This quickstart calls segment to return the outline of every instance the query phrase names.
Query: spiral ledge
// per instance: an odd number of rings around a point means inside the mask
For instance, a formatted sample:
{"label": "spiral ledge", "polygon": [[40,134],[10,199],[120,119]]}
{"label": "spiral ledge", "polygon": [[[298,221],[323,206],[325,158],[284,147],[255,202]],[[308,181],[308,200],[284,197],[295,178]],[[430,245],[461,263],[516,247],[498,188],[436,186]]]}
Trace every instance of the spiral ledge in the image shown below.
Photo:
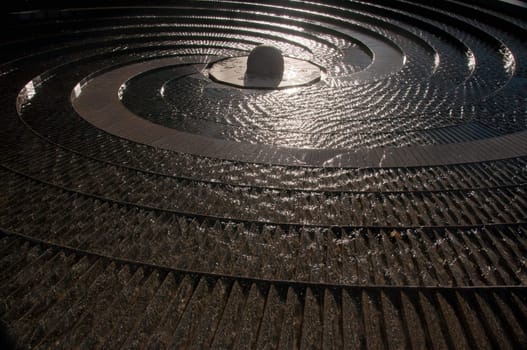
{"label": "spiral ledge", "polygon": [[[525,9],[500,2],[454,1],[426,4],[415,1],[199,1],[152,5],[124,2],[115,8],[87,1],[84,8],[15,10],[5,15],[0,58],[0,98],[5,109],[0,117],[0,319],[9,336],[21,347],[183,348],[189,346],[220,348],[363,348],[389,347],[400,348],[525,348],[527,316],[527,195],[527,55]],[[279,47],[288,61],[307,63],[317,73],[301,84],[246,87],[218,80],[213,67],[226,67],[263,43]]]}

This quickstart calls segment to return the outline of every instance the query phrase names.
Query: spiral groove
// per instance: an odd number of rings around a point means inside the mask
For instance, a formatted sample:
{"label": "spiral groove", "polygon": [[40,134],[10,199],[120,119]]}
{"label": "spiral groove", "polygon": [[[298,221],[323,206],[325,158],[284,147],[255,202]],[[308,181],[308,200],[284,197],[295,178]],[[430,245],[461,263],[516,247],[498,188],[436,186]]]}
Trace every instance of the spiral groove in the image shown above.
{"label": "spiral groove", "polygon": [[[199,345],[216,348],[305,347],[321,348],[370,347],[392,344],[397,348],[448,347],[466,344],[517,348],[525,345],[527,261],[527,23],[517,16],[468,2],[444,1],[445,6],[408,1],[199,1],[179,1],[169,6],[97,7],[51,10],[41,19],[37,11],[9,13],[5,21],[17,31],[4,32],[0,53],[0,121],[0,272],[1,316],[23,347],[143,347],[149,344],[170,348]],[[308,61],[324,70],[320,82],[278,90],[247,90],[216,83],[207,76],[211,64],[227,57],[243,56],[262,43],[277,47],[288,57]]]}

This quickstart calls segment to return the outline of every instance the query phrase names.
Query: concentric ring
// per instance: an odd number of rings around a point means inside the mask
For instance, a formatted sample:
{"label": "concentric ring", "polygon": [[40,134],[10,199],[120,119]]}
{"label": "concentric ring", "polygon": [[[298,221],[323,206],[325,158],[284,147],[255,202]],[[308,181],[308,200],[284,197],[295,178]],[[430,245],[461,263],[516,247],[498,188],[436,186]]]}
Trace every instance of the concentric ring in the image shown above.
{"label": "concentric ring", "polygon": [[[66,193],[177,217],[239,223],[245,226],[327,229],[331,227],[389,229],[480,226],[523,222],[525,133],[519,117],[525,99],[518,87],[525,75],[520,40],[486,24],[470,23],[457,15],[441,23],[445,15],[438,9],[436,19],[425,21],[428,7],[420,7],[413,17],[408,12],[375,5],[358,5],[354,10],[314,3],[300,9],[295,2],[285,6],[262,5],[256,12],[247,4],[239,4],[240,16],[222,26],[229,3],[222,9],[183,6],[171,14],[170,23],[159,14],[166,9],[149,8],[154,17],[134,17],[134,10],[128,8],[121,25],[106,35],[103,30],[117,15],[110,9],[89,10],[97,17],[84,21],[62,20],[87,38],[82,52],[78,40],[68,45],[69,36],[54,34],[52,24],[48,36],[65,40],[64,46],[52,45],[4,65],[6,77],[29,81],[21,92],[6,94],[6,99],[18,96],[17,113],[8,118],[6,134],[27,138],[27,143],[6,143],[5,170]],[[235,56],[266,39],[287,52],[312,59],[328,68],[324,86],[307,86],[295,91],[261,92],[219,88],[202,74],[204,67],[215,60]],[[133,76],[167,70],[174,73],[168,83],[163,74],[145,76],[153,85],[152,91],[139,84],[123,104],[120,87]],[[158,89],[171,83],[175,89],[186,77],[198,82],[188,82],[186,95],[163,96]],[[305,130],[311,128],[319,146],[332,143],[319,148],[287,147],[299,139],[309,139]],[[164,127],[162,117],[171,118],[170,107],[178,110],[173,127]],[[372,52],[373,61],[358,59],[356,67],[348,59]],[[288,8],[288,21],[276,20],[275,12]],[[394,52],[392,65],[374,65]],[[150,31],[134,37],[144,23],[150,23]],[[286,101],[299,107],[288,110],[278,101]],[[115,44],[129,38],[128,44],[116,50]],[[97,182],[75,174],[94,174]],[[226,36],[210,35],[223,27]],[[291,135],[292,139],[278,140],[280,133]],[[89,38],[87,34],[104,33],[99,39]],[[335,132],[321,133],[317,124]],[[489,198],[495,198],[500,205],[486,204]],[[396,138],[387,147],[385,137]],[[57,49],[67,56],[56,58]],[[343,149],[341,140],[352,143]],[[394,145],[402,137],[408,142]],[[42,66],[33,66],[38,57]],[[7,228],[17,231],[17,223]],[[163,34],[171,27],[173,35]],[[285,129],[274,129],[281,122]],[[425,215],[418,208],[429,208]],[[102,29],[92,29],[95,22]]]}
{"label": "concentric ring", "polygon": [[[393,345],[398,348],[453,347],[457,340],[485,348],[502,344],[521,349],[526,306],[527,199],[527,23],[516,11],[499,11],[491,4],[448,1],[428,5],[413,1],[200,1],[180,1],[166,6],[101,7],[9,13],[0,58],[0,100],[3,107],[0,150],[0,272],[0,313],[25,347],[121,347],[151,344],[175,348],[193,344],[219,348],[240,348],[244,338],[252,348],[270,345],[289,349],[293,343],[333,348]],[[262,42],[274,45],[287,55],[324,67],[324,78],[314,84],[278,90],[241,89],[216,83],[206,75],[211,63],[245,55]]]}
{"label": "concentric ring", "polygon": [[[88,83],[76,86],[72,93],[72,103],[75,109],[83,118],[97,127],[114,135],[140,143],[173,151],[208,157],[247,162],[254,162],[289,165],[343,167],[373,167],[380,166],[395,167],[424,166],[487,161],[524,156],[527,152],[527,132],[523,132],[471,142],[457,143],[446,145],[397,148],[384,148],[381,153],[377,149],[360,151],[343,149],[330,150],[278,148],[265,145],[247,145],[205,137],[175,130],[145,120],[128,111],[121,103],[122,95],[117,93],[130,77],[141,74],[150,69],[157,69],[173,65],[182,61],[171,59],[162,59],[144,63],[140,63],[112,70],[92,79]],[[190,65],[181,70],[181,75],[200,74],[196,66]],[[18,99],[24,103],[29,90],[25,88]],[[414,157],[406,157],[409,152]],[[151,114],[152,105],[148,105]]]}

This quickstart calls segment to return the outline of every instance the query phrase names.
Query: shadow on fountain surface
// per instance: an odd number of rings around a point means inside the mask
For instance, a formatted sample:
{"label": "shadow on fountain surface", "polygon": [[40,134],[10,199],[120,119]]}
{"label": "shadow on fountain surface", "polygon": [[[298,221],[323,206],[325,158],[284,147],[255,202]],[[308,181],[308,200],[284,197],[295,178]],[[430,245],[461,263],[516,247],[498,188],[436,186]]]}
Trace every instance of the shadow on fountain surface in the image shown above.
{"label": "shadow on fountain surface", "polygon": [[0,321],[0,349],[7,350],[11,350],[16,348],[15,343],[16,345],[16,343],[12,335],[9,330],[5,324],[1,319]]}

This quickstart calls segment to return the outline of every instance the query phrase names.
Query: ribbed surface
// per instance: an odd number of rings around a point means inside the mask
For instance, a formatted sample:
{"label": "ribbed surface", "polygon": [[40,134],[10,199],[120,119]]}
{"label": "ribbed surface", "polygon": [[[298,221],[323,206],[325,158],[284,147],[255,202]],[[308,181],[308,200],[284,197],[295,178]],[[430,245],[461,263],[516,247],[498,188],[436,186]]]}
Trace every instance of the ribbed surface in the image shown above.
{"label": "ribbed surface", "polygon": [[16,238],[5,237],[1,240],[3,256],[0,262],[4,272],[1,276],[3,305],[6,319],[13,319],[21,344],[45,348],[96,347],[142,348],[146,343],[151,347],[180,348],[184,347],[241,348],[332,348],[379,347],[410,348],[497,347],[505,349],[524,348],[527,344],[524,328],[527,318],[527,292],[525,288],[471,288],[467,289],[392,287],[351,287],[263,281],[189,273],[139,265],[43,245],[35,245]]}
{"label": "ribbed surface", "polygon": [[[181,1],[169,6],[77,9],[9,14],[2,17],[12,30],[3,31],[0,46],[0,248],[0,317],[20,348],[283,348],[394,348],[489,348],[518,349],[527,347],[527,156],[474,163],[411,167],[372,168],[287,166],[226,160],[164,150],[122,139],[93,126],[74,111],[69,96],[79,82],[133,62],[172,57],[182,60],[181,66],[148,71],[133,78],[122,92],[123,104],[142,118],[189,133],[236,142],[284,147],[357,150],[411,149],[478,141],[499,142],[501,136],[524,131],[527,100],[527,25],[522,18],[452,1],[424,5],[416,1],[343,1],[323,2]],[[241,90],[210,82],[205,67],[223,57],[243,55],[260,42],[272,43],[289,56],[313,61],[325,69],[323,80],[315,85],[277,91]],[[383,53],[395,60],[383,63]],[[369,49],[382,64],[376,66]]]}

